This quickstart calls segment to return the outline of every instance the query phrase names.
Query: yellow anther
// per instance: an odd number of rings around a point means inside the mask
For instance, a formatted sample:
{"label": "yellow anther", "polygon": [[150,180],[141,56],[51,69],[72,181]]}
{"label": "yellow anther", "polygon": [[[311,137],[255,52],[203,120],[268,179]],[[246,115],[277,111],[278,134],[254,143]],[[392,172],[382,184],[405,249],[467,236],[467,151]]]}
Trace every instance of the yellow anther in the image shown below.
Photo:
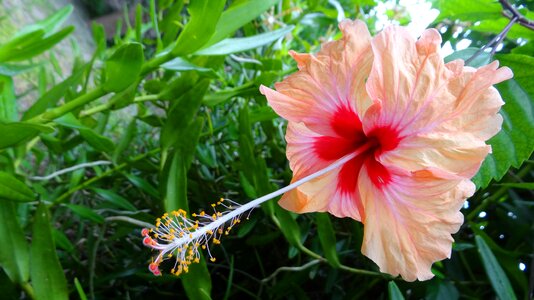
{"label": "yellow anther", "polygon": [[204,251],[206,249],[206,245],[202,245],[201,247]]}
{"label": "yellow anther", "polygon": [[215,262],[216,260],[216,258],[215,257],[211,257],[210,260],[211,262]]}
{"label": "yellow anther", "polygon": [[200,213],[200,216],[204,216],[205,214],[204,210],[203,212],[202,210]]}
{"label": "yellow anther", "polygon": [[194,261],[195,263],[199,263],[200,259],[199,258],[195,258]]}
{"label": "yellow anther", "polygon": [[222,234],[223,233],[223,229],[221,228],[220,228],[217,230],[219,234]]}
{"label": "yellow anther", "polygon": [[217,212],[217,216],[220,217],[222,216],[222,213],[221,212]]}
{"label": "yellow anther", "polygon": [[214,203],[210,205],[213,207],[215,207],[217,205]]}
{"label": "yellow anther", "polygon": [[172,256],[172,253],[170,253],[166,256],[169,258],[172,258],[173,254]]}
{"label": "yellow anther", "polygon": [[225,199],[221,197],[219,200],[221,202],[223,202]]}
{"label": "yellow anther", "polygon": [[192,213],[192,216],[195,217],[197,216],[196,213]]}
{"label": "yellow anther", "polygon": [[211,235],[213,235],[213,231],[211,230],[207,230],[207,233]]}

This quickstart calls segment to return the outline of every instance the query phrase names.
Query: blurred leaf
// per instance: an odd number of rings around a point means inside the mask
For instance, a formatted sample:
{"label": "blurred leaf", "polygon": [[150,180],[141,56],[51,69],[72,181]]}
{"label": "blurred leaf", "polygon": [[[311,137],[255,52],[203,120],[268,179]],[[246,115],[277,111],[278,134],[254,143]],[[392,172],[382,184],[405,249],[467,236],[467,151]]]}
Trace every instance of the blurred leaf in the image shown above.
{"label": "blurred leaf", "polygon": [[38,31],[42,31],[45,33],[45,37],[50,35],[50,34],[58,29],[69,17],[73,10],[73,5],[66,5],[52,15],[34,24],[29,25],[20,30],[14,37],[20,37],[28,33]]}
{"label": "blurred leaf", "polygon": [[60,263],[57,256],[56,250],[52,236],[48,211],[44,203],[40,203],[35,213],[35,217],[33,227],[33,231],[31,251],[31,273],[32,283],[35,293],[37,299],[48,299],[53,300],[64,299],[68,299],[68,295],[67,282]]}
{"label": "blurred leaf", "polygon": [[131,202],[121,196],[110,190],[106,190],[98,188],[92,188],[99,196],[118,207],[121,208],[131,211],[137,211],[136,207],[130,203]]}
{"label": "blurred leaf", "polygon": [[302,247],[301,239],[301,235],[300,228],[290,212],[282,208],[278,205],[275,205],[274,208],[276,221],[277,219],[279,223],[279,228],[286,239],[292,247],[298,248]]}
{"label": "blurred leaf", "polygon": [[515,295],[512,287],[506,275],[488,246],[484,240],[484,239],[477,235],[475,238],[479,253],[481,257],[484,267],[489,278],[493,288],[500,299],[517,299]]}
{"label": "blurred leaf", "polygon": [[217,75],[213,69],[209,68],[201,67],[197,66],[182,58],[178,57],[172,60],[165,63],[161,65],[161,68],[168,70],[180,72],[187,71],[195,71],[206,76],[210,78],[217,78]]}
{"label": "blurred leaf", "polygon": [[43,64],[37,63],[33,64],[0,64],[0,75],[8,76],[9,77],[22,74],[26,72],[42,65]]}
{"label": "blurred leaf", "polygon": [[[496,20],[482,20],[475,26],[470,27],[470,29],[481,32],[500,34],[510,21],[510,19],[503,17]],[[518,39],[518,38],[530,40],[534,40],[534,30],[524,27],[517,23],[511,27],[511,29],[506,33],[506,38],[511,39]],[[534,13],[528,12],[525,17],[529,19],[534,19]]]}
{"label": "blurred leaf", "polygon": [[457,300],[459,297],[459,293],[456,287],[452,283],[448,281],[436,280],[432,280],[431,284],[427,289],[427,293],[425,299],[428,300]]}
{"label": "blurred leaf", "polygon": [[202,102],[202,99],[208,88],[209,84],[209,80],[202,80],[191,89],[185,93],[175,102],[170,110],[169,110],[166,122],[161,131],[161,143],[163,149],[167,149],[175,145],[179,144],[178,141],[182,142],[186,142],[187,130],[185,130],[191,123],[195,117]]}
{"label": "blurred leaf", "polygon": [[473,178],[473,182],[480,188],[486,187],[492,179],[498,180],[502,178],[511,167],[519,167],[524,161],[530,157],[534,149],[534,84],[534,58],[527,55],[509,54],[495,56],[502,64],[508,66],[514,71],[514,78],[501,83],[496,86],[500,93],[505,103],[500,113],[504,119],[501,131],[488,142],[492,147],[492,154],[488,155],[484,161],[477,175]]}
{"label": "blurred leaf", "polygon": [[88,63],[79,68],[70,76],[62,82],[57,84],[41,96],[29,109],[24,112],[22,120],[28,120],[46,111],[46,109],[57,105],[58,101],[62,98],[67,94],[68,90],[74,87],[79,84],[84,76],[83,75],[89,70],[92,65],[91,63]]}
{"label": "blurred leaf", "polygon": [[283,28],[273,31],[260,34],[253,36],[241,38],[230,38],[196,52],[195,55],[226,55],[253,49],[265,45],[269,44],[281,38],[293,30],[294,26],[288,26]]}
{"label": "blurred leaf", "polygon": [[54,46],[74,31],[74,26],[69,26],[45,38],[37,40],[30,44],[18,45],[11,47],[7,44],[0,48],[0,61],[20,61],[29,59],[34,57],[46,51]]}
{"label": "blurred leaf", "polygon": [[112,140],[97,133],[92,129],[87,127],[80,122],[72,113],[68,113],[55,120],[55,122],[63,126],[70,128],[77,129],[86,142],[97,150],[103,152],[111,153],[114,148],[114,144]]}
{"label": "blurred leaf", "polygon": [[225,2],[224,0],[194,0],[189,3],[188,10],[190,17],[189,21],[185,26],[178,38],[176,45],[172,51],[173,56],[183,56],[194,52],[204,46],[215,32],[217,23],[221,15]]}
{"label": "blurred leaf", "polygon": [[440,21],[447,18],[452,20],[473,21],[479,21],[487,19],[497,19],[501,17],[502,8],[496,1],[490,0],[473,0],[469,1],[457,0],[432,0],[432,4],[441,12],[436,21]]}
{"label": "blurred leaf", "polygon": [[42,132],[46,133],[50,133],[54,131],[52,127],[44,125],[23,122],[3,123],[0,122],[0,132],[2,132],[2,139],[0,139],[0,149],[1,149],[17,145],[17,144],[32,138],[36,136]]}
{"label": "blurred leaf", "polygon": [[[477,48],[468,48],[455,52],[444,58],[445,62],[449,62],[457,59],[461,59],[465,61],[467,60],[477,53],[480,50]],[[481,52],[471,61],[466,65],[474,67],[480,67],[489,64],[491,61],[491,57],[489,53],[485,52]]]}
{"label": "blurred leaf", "polygon": [[0,121],[6,121],[4,122],[15,121],[17,118],[17,104],[15,96],[14,84],[12,78],[10,77],[0,75]]}
{"label": "blurred leaf", "polygon": [[63,232],[58,230],[54,228],[52,228],[52,235],[54,239],[54,241],[58,248],[60,248],[70,253],[72,253],[75,249],[74,245],[73,245]]}
{"label": "blurred leaf", "polygon": [[87,300],[87,297],[84,291],[82,286],[79,281],[78,278],[75,277],[74,281],[76,289],[78,293],[80,300]]}
{"label": "blurred leaf", "polygon": [[496,185],[509,187],[516,188],[531,190],[534,190],[534,182],[525,182],[521,183],[501,183]]}
{"label": "blurred leaf", "polygon": [[81,205],[69,204],[65,204],[66,208],[67,207],[73,212],[77,215],[84,219],[86,219],[94,222],[100,224],[104,222],[104,218],[100,215],[95,212],[91,209]]}
{"label": "blurred leaf", "polygon": [[6,200],[22,202],[26,202],[35,201],[36,199],[34,192],[24,183],[20,181],[12,175],[6,172],[0,171],[0,201]]}
{"label": "blurred leaf", "polygon": [[388,289],[389,299],[392,300],[404,300],[404,297],[401,292],[397,285],[396,285],[394,281],[390,281],[388,284]]}
{"label": "blurred leaf", "polygon": [[137,127],[136,120],[137,119],[133,118],[128,125],[123,135],[114,151],[112,156],[112,160],[116,163],[125,159],[124,155],[124,151],[131,147],[132,141],[136,136],[137,132]]}
{"label": "blurred leaf", "polygon": [[142,178],[129,173],[124,173],[124,174],[131,183],[140,189],[146,192],[155,198],[159,198],[161,196],[160,195],[157,189],[151,184],[147,181]]}
{"label": "blurred leaf", "polygon": [[211,38],[206,44],[206,45],[210,46],[233,34],[236,30],[256,18],[262,13],[280,1],[281,0],[248,0],[246,1],[239,1],[235,2],[227,9],[223,12],[216,26],[215,32]]}
{"label": "blurred leaf", "polygon": [[319,237],[324,254],[328,261],[330,265],[336,268],[340,267],[339,259],[337,254],[336,243],[336,239],[333,227],[331,223],[329,215],[325,213],[315,213],[315,221],[317,225],[317,229]]}
{"label": "blurred leaf", "polygon": [[18,221],[14,203],[0,199],[0,244],[4,246],[0,246],[0,265],[4,270],[13,282],[20,284],[28,281],[30,268],[29,263],[29,250],[24,233]]}
{"label": "blurred leaf", "polygon": [[120,92],[135,82],[136,82],[141,72],[141,68],[144,61],[143,49],[141,44],[137,43],[129,43],[123,45],[117,49],[109,59],[105,62],[105,71],[106,77],[103,86],[104,90],[108,92]]}
{"label": "blurred leaf", "polygon": [[258,87],[254,85],[247,84],[234,88],[235,89],[222,90],[212,93],[207,94],[203,99],[203,104],[210,106],[214,106],[218,104],[222,103],[234,97],[239,96],[243,96],[251,94],[258,94]]}

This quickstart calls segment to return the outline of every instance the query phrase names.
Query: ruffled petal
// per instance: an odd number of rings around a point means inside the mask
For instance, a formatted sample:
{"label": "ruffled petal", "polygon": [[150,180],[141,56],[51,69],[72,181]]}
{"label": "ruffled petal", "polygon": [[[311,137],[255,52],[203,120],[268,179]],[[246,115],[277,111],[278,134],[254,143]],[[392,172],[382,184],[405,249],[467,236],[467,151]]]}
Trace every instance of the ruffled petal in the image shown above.
{"label": "ruffled petal", "polygon": [[374,55],[373,67],[366,85],[369,94],[374,103],[380,105],[381,111],[380,115],[365,114],[364,128],[366,133],[378,126],[387,126],[395,128],[401,136],[407,136],[449,115],[454,109],[454,97],[448,93],[447,86],[454,73],[446,67],[438,51],[441,41],[439,33],[433,29],[426,30],[417,42],[404,27],[390,26],[380,33],[372,41],[372,48]]}
{"label": "ruffled petal", "polygon": [[290,53],[297,62],[299,71],[289,76],[283,81],[275,85],[277,92],[262,85],[259,90],[266,96],[269,103],[276,112],[284,118],[293,122],[303,122],[311,129],[322,134],[333,136],[335,132],[330,123],[330,117],[340,109],[360,112],[370,105],[370,101],[366,94],[364,87],[372,63],[372,53],[370,49],[370,35],[364,23],[360,21],[351,21],[347,20],[339,24],[343,34],[342,40],[325,43],[316,55]]}
{"label": "ruffled petal", "polygon": [[[507,79],[513,75],[507,67],[498,69],[498,62],[494,62],[477,70],[469,67],[463,67],[462,73],[455,77],[450,79],[445,91],[454,101],[451,105],[453,110],[439,119],[413,131],[411,135],[406,137],[395,151],[388,152],[381,157],[381,161],[386,164],[400,166],[407,170],[417,170],[427,168],[438,168],[468,178],[475,175],[484,159],[492,148],[484,143],[501,129],[502,118],[498,113],[500,107],[504,104],[498,92],[492,85]],[[457,68],[461,62],[455,62],[450,68]]]}
{"label": "ruffled petal", "polygon": [[409,173],[397,170],[396,174],[392,175],[392,183],[380,189],[375,189],[364,167],[360,173],[359,187],[366,215],[364,221],[364,240],[362,246],[362,253],[374,261],[379,267],[381,272],[388,273],[395,276],[400,274],[405,281],[427,280],[433,277],[431,267],[434,262],[450,257],[453,239],[450,235],[457,232],[463,221],[463,216],[459,211],[465,199],[473,194],[475,189],[474,184],[467,180],[460,177],[452,177],[446,173],[442,173],[438,170],[425,170]]}

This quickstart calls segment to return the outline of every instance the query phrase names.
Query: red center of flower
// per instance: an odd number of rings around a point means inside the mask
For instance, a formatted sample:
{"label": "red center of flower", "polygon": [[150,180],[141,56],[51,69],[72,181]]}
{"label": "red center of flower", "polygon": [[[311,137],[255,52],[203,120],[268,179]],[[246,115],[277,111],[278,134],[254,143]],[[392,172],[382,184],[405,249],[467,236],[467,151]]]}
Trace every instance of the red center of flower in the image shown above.
{"label": "red center of flower", "polygon": [[400,139],[397,132],[392,127],[375,127],[366,134],[363,130],[361,121],[359,117],[355,112],[348,108],[340,108],[333,116],[331,122],[331,126],[337,136],[325,136],[317,138],[314,144],[314,149],[319,158],[330,161],[338,159],[352,152],[364,147],[366,150],[343,166],[340,171],[338,181],[338,187],[342,192],[353,193],[357,191],[358,177],[361,169],[364,165],[368,174],[374,185],[379,188],[388,184],[391,180],[391,175],[388,169],[377,160],[383,153],[394,149],[398,146]]}

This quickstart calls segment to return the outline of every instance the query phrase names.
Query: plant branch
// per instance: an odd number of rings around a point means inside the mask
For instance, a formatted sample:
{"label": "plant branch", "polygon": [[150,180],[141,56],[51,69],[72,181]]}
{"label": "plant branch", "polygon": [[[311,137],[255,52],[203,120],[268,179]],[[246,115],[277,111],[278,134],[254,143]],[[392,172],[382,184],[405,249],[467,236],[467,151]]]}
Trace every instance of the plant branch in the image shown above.
{"label": "plant branch", "polygon": [[532,30],[534,30],[534,21],[530,20],[524,16],[513,6],[506,0],[499,0],[500,4],[504,8],[503,15],[508,18],[512,20],[512,19],[517,18],[517,22],[521,25]]}
{"label": "plant branch", "polygon": [[478,50],[475,54],[465,61],[466,65],[473,61],[476,57],[477,57],[486,49],[490,47],[492,47],[491,55],[493,55],[501,41],[505,38],[508,32],[518,19],[517,17],[512,18],[510,21],[500,33],[496,35],[493,39]]}
{"label": "plant branch", "polygon": [[74,171],[83,168],[96,166],[101,165],[107,165],[112,164],[111,162],[107,161],[93,161],[95,162],[85,163],[79,164],[71,167],[60,170],[46,176],[33,176],[28,178],[31,180],[42,181],[51,179],[60,175]]}

